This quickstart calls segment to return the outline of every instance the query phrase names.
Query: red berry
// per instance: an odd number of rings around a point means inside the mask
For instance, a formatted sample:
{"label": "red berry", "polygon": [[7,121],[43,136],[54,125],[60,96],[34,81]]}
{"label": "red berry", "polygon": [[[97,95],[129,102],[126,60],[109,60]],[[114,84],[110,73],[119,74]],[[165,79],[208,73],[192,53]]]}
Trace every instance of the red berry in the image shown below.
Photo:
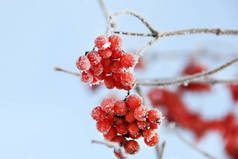
{"label": "red berry", "polygon": [[130,134],[130,137],[133,139],[137,139],[141,137],[142,135],[140,131],[139,133],[134,135]]}
{"label": "red berry", "polygon": [[89,70],[91,66],[90,62],[86,56],[80,56],[77,62],[76,63],[77,68],[80,70],[85,71]]}
{"label": "red berry", "polygon": [[142,102],[142,98],[138,95],[134,94],[132,94],[128,96],[126,100],[126,103],[130,110],[134,110],[138,107],[141,106]]}
{"label": "red berry", "polygon": [[115,128],[111,128],[107,133],[103,135],[105,139],[109,140],[110,141],[115,137],[117,136],[117,132]]}
{"label": "red berry", "polygon": [[137,122],[132,122],[134,123],[130,123],[128,126],[128,130],[130,135],[135,136],[137,136],[140,132],[140,131],[136,123]]}
{"label": "red berry", "polygon": [[232,98],[234,102],[238,102],[238,84],[231,84],[230,83],[229,88],[232,95]]}
{"label": "red berry", "polygon": [[111,35],[111,37],[110,35],[108,39],[110,43],[111,43],[110,48],[121,47],[122,43],[122,40],[119,36],[115,35]]}
{"label": "red berry", "polygon": [[101,63],[103,66],[105,74],[106,73],[111,73],[111,63],[112,63],[111,59],[102,59]]}
{"label": "red berry", "polygon": [[124,55],[123,53],[120,60],[122,67],[127,68],[132,67],[135,63],[135,59],[134,55],[129,53],[125,53]]}
{"label": "red berry", "polygon": [[106,50],[100,50],[98,51],[101,57],[106,59],[111,57],[112,53],[113,52],[109,49],[104,49]]}
{"label": "red berry", "polygon": [[132,111],[131,111],[127,113],[125,117],[125,120],[129,123],[134,122],[136,120],[134,116],[134,112]]}
{"label": "red berry", "polygon": [[106,118],[107,119],[113,122],[113,120],[115,116],[115,115],[114,111],[111,111],[107,113]]}
{"label": "red berry", "polygon": [[117,136],[113,138],[112,141],[112,142],[116,142],[120,144],[120,146],[126,145],[125,144],[127,141],[125,137],[123,136]]}
{"label": "red berry", "polygon": [[104,112],[100,106],[95,107],[92,111],[91,114],[91,115],[94,120],[104,120],[106,116],[106,112]]}
{"label": "red berry", "polygon": [[113,110],[114,106],[114,102],[115,102],[113,98],[107,98],[103,99],[103,101],[101,103],[102,110],[108,113]]}
{"label": "red berry", "polygon": [[105,119],[102,121],[97,121],[97,130],[100,132],[105,134],[106,133],[111,129],[112,125],[112,124],[109,120]]}
{"label": "red berry", "polygon": [[138,152],[140,147],[139,146],[138,142],[134,140],[132,140],[128,141],[125,145],[125,148],[126,152],[130,154],[134,154]]}
{"label": "red berry", "polygon": [[150,129],[155,130],[153,129],[158,129],[158,125],[160,124],[154,123],[150,123]]}
{"label": "red berry", "polygon": [[111,57],[116,59],[121,57],[122,53],[122,51],[120,47],[115,47],[117,48],[112,48],[111,50],[112,52],[112,56]]}
{"label": "red berry", "polygon": [[89,72],[83,71],[81,74],[81,80],[82,82],[89,83],[93,81],[93,75]]}
{"label": "red berry", "polygon": [[146,121],[137,121],[137,125],[139,129],[143,130],[151,128],[150,127],[150,123]]}
{"label": "red berry", "polygon": [[121,73],[122,71],[122,67],[120,61],[114,61],[111,66],[111,71],[114,73]]}
{"label": "red berry", "polygon": [[128,133],[127,125],[128,124],[124,123],[120,125],[117,125],[116,127],[117,133],[121,135],[124,135]]}
{"label": "red berry", "polygon": [[[151,146],[151,147],[157,145],[159,141],[159,136],[157,132],[151,131],[151,133],[149,134],[146,135],[148,136],[144,136],[144,143],[145,141],[146,145]],[[146,131],[148,131],[147,129]],[[144,135],[144,131],[143,134]]]}
{"label": "red berry", "polygon": [[136,108],[134,112],[134,117],[139,121],[145,121],[146,120],[147,112],[147,108],[145,106],[141,106],[137,108]]}
{"label": "red berry", "polygon": [[125,121],[125,119],[116,117],[114,119],[114,125],[117,126],[115,125],[120,125],[124,123]]}
{"label": "red berry", "polygon": [[130,72],[122,72],[121,74],[120,72],[121,79],[120,77],[122,85],[124,86],[128,86],[132,88],[135,84],[136,83],[134,77],[134,75]]}
{"label": "red berry", "polygon": [[98,76],[103,73],[103,67],[100,63],[96,65],[92,65],[90,69],[90,71],[94,76]]}
{"label": "red berry", "polygon": [[94,41],[96,46],[99,50],[103,50],[109,47],[110,45],[109,41],[108,43],[108,38],[106,36],[102,35],[100,36],[99,36],[94,40],[96,41]]}
{"label": "red berry", "polygon": [[91,64],[91,65],[95,65],[99,64],[101,60],[101,56],[99,55],[97,51],[90,51],[87,55],[88,58]]}
{"label": "red berry", "polygon": [[161,121],[161,117],[160,113],[156,110],[151,110],[149,111],[148,112],[148,120],[152,123],[160,123]]}
{"label": "red berry", "polygon": [[106,78],[105,76],[104,83],[106,87],[106,88],[111,89],[113,89],[115,85],[115,83],[113,79],[112,80],[112,76],[107,76]]}
{"label": "red berry", "polygon": [[127,107],[124,101],[120,100],[122,101],[117,101],[114,105],[114,110],[116,115],[121,116],[123,116],[127,114]]}

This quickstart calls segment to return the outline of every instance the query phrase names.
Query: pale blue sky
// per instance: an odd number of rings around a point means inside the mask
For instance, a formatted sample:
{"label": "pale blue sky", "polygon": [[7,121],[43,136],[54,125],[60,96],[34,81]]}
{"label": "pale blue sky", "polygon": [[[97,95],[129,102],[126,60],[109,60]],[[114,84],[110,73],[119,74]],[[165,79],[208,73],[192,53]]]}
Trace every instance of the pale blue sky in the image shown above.
{"label": "pale blue sky", "polygon": [[[67,159],[98,158],[111,159],[113,154],[112,150],[99,145],[93,145],[89,142],[93,139],[103,140],[101,135],[96,132],[95,123],[90,117],[90,112],[108,92],[102,90],[97,94],[91,94],[76,77],[52,71],[54,66],[59,66],[76,71],[75,60],[87,50],[93,47],[94,38],[105,31],[105,20],[96,0],[0,0],[0,70],[1,74],[0,85],[0,158],[5,159]],[[105,0],[111,11],[126,9],[134,10],[144,16],[157,29],[163,31],[199,27],[216,27],[238,29],[238,2],[234,0],[201,0],[197,1],[185,0],[122,0],[118,1],[110,0]],[[164,39],[153,46],[152,50],[164,50],[191,49],[203,45],[218,48],[217,44],[224,44],[227,50],[237,50],[238,37],[196,36],[177,37]],[[161,136],[168,141],[166,159],[183,158],[203,158],[185,146],[171,134],[162,130]],[[201,143],[202,147],[219,156],[225,157],[219,136],[213,134],[207,136]],[[158,72],[158,76],[170,76],[176,71],[177,65],[181,65],[184,61],[161,62],[155,67],[151,66],[147,74],[154,71]],[[123,16],[120,22],[121,30],[146,32],[145,27],[132,17]],[[125,48],[137,48],[149,38],[141,39],[125,37]],[[154,149],[145,147],[142,143],[142,150],[134,158],[155,158]],[[226,91],[224,95],[217,93],[215,95],[225,97],[224,101],[218,101],[223,106],[220,111],[227,109],[229,98]],[[193,103],[196,110],[202,110],[208,117],[213,109],[207,111],[203,108],[196,109],[196,103],[202,102],[195,99]],[[211,100],[205,95],[203,104],[208,105],[216,100]],[[172,68],[164,73],[164,68]]]}

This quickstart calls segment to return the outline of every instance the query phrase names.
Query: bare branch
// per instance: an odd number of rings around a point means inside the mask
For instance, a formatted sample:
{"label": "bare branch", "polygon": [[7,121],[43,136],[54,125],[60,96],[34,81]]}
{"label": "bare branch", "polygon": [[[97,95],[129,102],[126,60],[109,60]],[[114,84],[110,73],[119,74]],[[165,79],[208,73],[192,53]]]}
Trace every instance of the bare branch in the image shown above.
{"label": "bare branch", "polygon": [[199,34],[203,34],[201,33],[207,34],[224,35],[238,35],[238,30],[232,30],[226,29],[228,30],[223,30],[219,28],[207,29],[209,28],[198,28],[194,29],[189,29],[173,31],[166,32],[162,33],[156,34],[156,32],[158,33],[158,31],[157,31],[151,34],[143,33],[128,32],[122,31],[115,31],[112,33],[126,35],[130,36],[134,36],[151,37],[158,37],[160,38],[174,36],[184,35]]}
{"label": "bare branch", "polygon": [[100,6],[106,20],[107,20],[107,19],[109,16],[109,11],[104,1],[105,0],[98,0]]}
{"label": "bare branch", "polygon": [[[228,80],[220,79],[204,79],[198,80],[194,79],[196,80],[187,81],[186,84],[188,84],[192,82],[202,83],[206,83],[212,85],[221,84],[225,84],[238,83],[238,79],[226,79]],[[144,82],[141,80],[140,79],[137,83],[138,85],[147,86],[165,86],[165,83],[166,85],[167,86],[172,85],[181,84],[181,82],[177,82],[173,83],[172,82],[168,84],[168,83],[166,84],[164,78],[163,80],[161,79],[149,79]],[[168,82],[170,80],[165,80]],[[169,79],[171,80],[173,79]],[[184,83],[183,81],[182,83]]]}
{"label": "bare branch", "polygon": [[[162,81],[162,80],[157,83],[156,82],[156,86],[167,86],[171,85],[180,84],[191,82],[200,78],[212,75],[232,65],[237,62],[238,62],[238,58],[236,58],[219,67],[209,71],[195,74],[193,75],[182,77],[169,79]],[[141,83],[142,85],[146,85],[146,83]],[[219,81],[214,81],[212,82],[216,83]],[[223,80],[222,82],[228,82],[224,80]]]}
{"label": "bare branch", "polygon": [[110,148],[112,148],[117,152],[118,152],[122,155],[123,159],[129,159],[125,151],[124,147],[121,147],[118,143],[107,141],[108,140],[102,141],[92,140],[91,143],[95,144],[99,144],[104,145]]}
{"label": "bare branch", "polygon": [[216,159],[216,158],[207,152],[201,149],[195,144],[189,141],[178,131],[174,127],[170,126],[171,125],[167,123],[166,125],[168,129],[172,131],[178,138],[190,147],[201,154],[208,158],[212,159]]}
{"label": "bare branch", "polygon": [[160,153],[158,158],[161,159],[163,159],[164,152],[166,145],[166,141],[163,141],[163,142],[160,149]]}
{"label": "bare branch", "polygon": [[78,73],[67,70],[63,69],[64,68],[54,67],[55,72],[56,71],[63,72],[69,74],[74,75],[79,77],[81,75]]}

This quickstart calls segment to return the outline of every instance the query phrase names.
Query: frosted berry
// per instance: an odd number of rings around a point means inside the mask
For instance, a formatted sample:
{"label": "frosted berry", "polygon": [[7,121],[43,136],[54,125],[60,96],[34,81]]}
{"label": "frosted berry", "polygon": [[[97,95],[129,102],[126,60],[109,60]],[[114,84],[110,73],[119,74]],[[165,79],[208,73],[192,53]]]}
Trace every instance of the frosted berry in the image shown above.
{"label": "frosted berry", "polygon": [[110,141],[115,137],[117,136],[117,132],[115,128],[111,128],[107,133],[103,135],[105,139],[109,140]]}
{"label": "frosted berry", "polygon": [[141,137],[142,135],[140,131],[139,133],[133,135],[131,133],[130,136],[132,139],[137,139]]}
{"label": "frosted berry", "polygon": [[125,148],[126,152],[130,154],[134,154],[138,152],[140,148],[138,142],[134,140],[132,140],[128,141],[125,145]]}
{"label": "frosted berry", "polygon": [[141,106],[142,102],[142,98],[138,95],[134,94],[132,94],[128,96],[126,100],[126,103],[130,110],[134,110],[138,107]]}
{"label": "frosted berry", "polygon": [[150,123],[150,129],[155,130],[153,129],[158,129],[158,125],[161,123],[158,124],[154,123]]}
{"label": "frosted berry", "polygon": [[105,134],[106,133],[111,129],[112,125],[112,124],[109,120],[105,119],[102,121],[97,121],[97,125],[96,123],[97,127],[97,130],[100,132]]}
{"label": "frosted berry", "polygon": [[102,110],[103,110],[108,113],[109,112],[113,110],[114,106],[114,99],[112,98],[107,98],[103,99],[103,101],[101,103]]}
{"label": "frosted berry", "polygon": [[139,129],[143,130],[151,128],[150,127],[151,123],[150,123],[147,121],[137,121],[137,125]]}
{"label": "frosted berry", "polygon": [[115,35],[111,35],[111,37],[110,35],[108,39],[110,43],[111,43],[110,48],[121,47],[122,43],[122,40],[119,36]]}
{"label": "frosted berry", "polygon": [[125,117],[125,120],[129,123],[134,122],[136,120],[134,116],[134,112],[132,111],[131,111],[127,113]]}
{"label": "frosted berry", "polygon": [[102,35],[100,36],[99,36],[94,40],[96,41],[94,41],[96,46],[99,50],[103,50],[109,47],[110,45],[109,41],[108,43],[108,38],[106,36]]}
{"label": "frosted berry", "polygon": [[95,65],[99,64],[101,60],[101,56],[99,55],[97,51],[90,51],[87,55],[88,58],[91,64],[91,65]]}
{"label": "frosted berry", "polygon": [[124,123],[120,125],[117,125],[116,127],[117,133],[121,135],[124,135],[128,133],[127,125],[128,124]]}
{"label": "frosted berry", "polygon": [[98,76],[103,73],[103,67],[100,63],[96,65],[92,65],[90,69],[90,71],[94,76]]}
{"label": "frosted berry", "polygon": [[112,61],[109,59],[102,59],[101,63],[103,66],[105,74],[106,73],[111,73],[111,65]]}
{"label": "frosted berry", "polygon": [[115,125],[120,125],[124,123],[125,121],[125,119],[124,118],[120,118],[116,117],[112,120],[114,120],[114,125],[117,126]]}
{"label": "frosted berry", "polygon": [[151,110],[149,111],[148,112],[148,120],[152,123],[160,123],[161,121],[161,117],[160,113],[156,110]]}
{"label": "frosted berry", "polygon": [[85,56],[80,56],[76,63],[76,65],[79,70],[86,71],[90,69],[91,65],[89,59]]}
{"label": "frosted berry", "polygon": [[111,57],[112,53],[113,52],[109,49],[104,49],[106,50],[100,50],[98,51],[101,57],[106,59]]}
{"label": "frosted berry", "polygon": [[145,121],[146,120],[147,112],[147,108],[145,106],[141,106],[137,108],[136,108],[134,112],[134,117],[139,121]]}
{"label": "frosted berry", "polygon": [[130,135],[135,136],[137,136],[140,132],[140,131],[136,123],[137,122],[132,122],[134,123],[130,123],[128,126],[128,130]]}
{"label": "frosted berry", "polygon": [[118,73],[122,72],[122,67],[120,61],[114,61],[111,66],[111,71],[114,73]]}
{"label": "frosted berry", "polygon": [[93,80],[93,75],[89,72],[83,71],[81,74],[81,81],[86,83],[94,81]]}
{"label": "frosted berry", "polygon": [[136,83],[133,75],[131,72],[123,72],[121,73],[120,74],[121,78],[121,82],[123,86],[128,86],[132,88],[135,84]]}
{"label": "frosted berry", "polygon": [[115,114],[119,116],[123,116],[127,114],[127,107],[125,102],[121,100],[122,101],[117,101],[114,105],[114,110]]}
{"label": "frosted berry", "polygon": [[120,47],[115,47],[117,48],[113,48],[111,49],[112,53],[112,56],[110,57],[117,59],[121,57],[122,53],[122,51]]}
{"label": "frosted berry", "polygon": [[105,76],[104,83],[106,87],[106,88],[111,89],[113,89],[115,85],[115,83],[113,79],[112,80],[112,76],[107,76],[106,78]]}
{"label": "frosted berry", "polygon": [[148,136],[145,137],[144,135],[144,141],[146,144],[147,145],[151,147],[157,145],[159,141],[159,136],[157,132],[152,131],[152,133]]}
{"label": "frosted berry", "polygon": [[135,63],[135,58],[133,54],[129,53],[126,53],[122,55],[120,60],[122,67],[127,68],[132,67]]}
{"label": "frosted berry", "polygon": [[92,111],[91,114],[91,115],[94,120],[104,120],[106,116],[106,112],[104,112],[100,106],[95,107]]}

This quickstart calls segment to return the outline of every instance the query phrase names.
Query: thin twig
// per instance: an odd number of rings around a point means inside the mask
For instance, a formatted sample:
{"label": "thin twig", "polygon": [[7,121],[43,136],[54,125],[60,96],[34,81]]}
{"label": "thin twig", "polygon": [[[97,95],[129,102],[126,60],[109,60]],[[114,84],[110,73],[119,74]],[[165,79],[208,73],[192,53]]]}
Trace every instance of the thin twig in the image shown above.
{"label": "thin twig", "polygon": [[163,142],[160,149],[160,153],[158,158],[161,159],[163,159],[165,149],[166,145],[166,141],[163,141]]}
{"label": "thin twig", "polygon": [[160,148],[158,143],[155,147],[155,148],[157,159],[161,159],[159,158],[160,156]]}
{"label": "thin twig", "polygon": [[104,1],[105,0],[98,0],[100,6],[106,20],[107,20],[107,19],[109,16],[109,11]]}
{"label": "thin twig", "polygon": [[[166,86],[178,84],[184,83],[184,82],[174,82],[174,83],[172,82],[168,83],[168,81],[172,81],[174,79],[170,78],[172,79],[167,79],[166,81],[163,79],[152,79],[144,80],[144,83],[143,80],[139,80],[137,83],[138,85],[147,86],[163,86],[167,85]],[[225,80],[221,79],[205,79],[197,80],[196,79],[189,81],[185,82],[187,84],[192,83],[190,82],[202,83],[206,83],[212,85],[221,84],[225,84],[238,83],[238,79],[234,79],[228,80],[230,79]]]}
{"label": "thin twig", "polygon": [[[208,76],[212,75],[236,63],[237,61],[238,63],[238,58],[236,58],[228,62],[223,65],[221,65],[221,66],[209,71],[195,74],[193,75],[177,78],[173,79],[175,78],[169,80],[167,79],[166,81],[162,81],[157,83],[156,86],[166,86],[185,83],[191,82],[197,79]],[[222,81],[225,82],[225,81],[226,80]],[[145,84],[144,82],[143,84]]]}
{"label": "thin twig", "polygon": [[67,70],[64,69],[59,67],[54,67],[55,72],[56,71],[63,72],[69,74],[74,75],[79,77],[81,75],[78,73]]}
{"label": "thin twig", "polygon": [[190,29],[180,30],[165,32],[157,34],[153,33],[149,34],[145,33],[125,32],[126,31],[115,31],[112,33],[126,35],[130,36],[134,36],[151,37],[158,37],[160,38],[174,36],[184,35],[197,34],[203,34],[201,33],[207,34],[224,35],[238,35],[238,30],[226,29],[228,30],[223,30],[219,28],[207,29],[209,28],[197,28],[193,29]]}
{"label": "thin twig", "polygon": [[213,156],[207,152],[201,149],[195,144],[187,140],[180,132],[176,130],[176,128],[171,127],[168,123],[166,124],[168,129],[172,131],[178,138],[190,147],[201,154],[208,158],[212,159],[216,159],[217,158]]}
{"label": "thin twig", "polygon": [[104,145],[110,148],[112,148],[117,152],[118,152],[122,155],[123,159],[129,159],[127,155],[126,154],[124,147],[122,147],[117,143],[104,140],[106,141],[102,141],[92,140],[91,143],[95,144],[99,144]]}

